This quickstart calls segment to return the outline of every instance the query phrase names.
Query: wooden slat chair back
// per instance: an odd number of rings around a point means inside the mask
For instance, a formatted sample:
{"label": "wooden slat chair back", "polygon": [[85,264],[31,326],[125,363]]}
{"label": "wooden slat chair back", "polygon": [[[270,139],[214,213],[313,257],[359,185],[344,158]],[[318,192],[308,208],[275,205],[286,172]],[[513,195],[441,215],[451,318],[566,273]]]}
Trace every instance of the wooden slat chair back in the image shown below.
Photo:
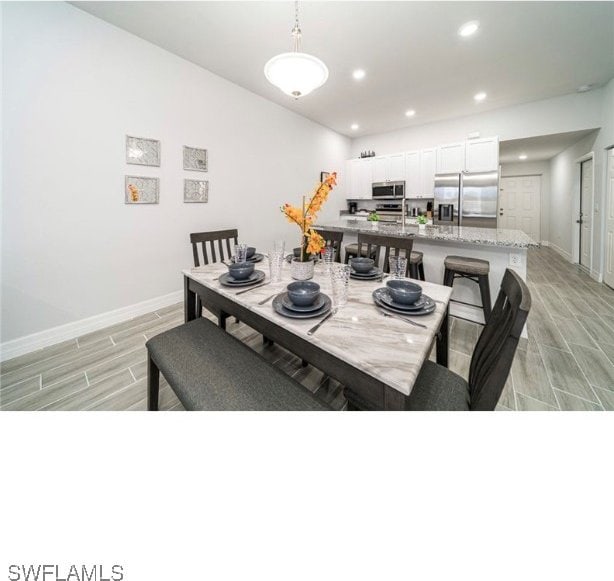
{"label": "wooden slat chair back", "polygon": [[326,246],[332,246],[334,250],[334,262],[341,262],[341,250],[343,239],[343,232],[325,230],[318,228],[314,228],[324,239],[326,243]]}
{"label": "wooden slat chair back", "polygon": [[410,268],[410,259],[414,238],[413,236],[405,237],[396,237],[358,232],[358,256],[361,256],[362,246],[365,245],[367,249],[366,256],[371,256],[372,251],[375,251],[375,261],[376,265],[380,265],[381,252],[384,248],[383,266],[382,266],[385,273],[389,272],[389,258],[392,256],[399,256],[402,249],[407,259],[407,266],[405,276],[409,278]]}
{"label": "wooden slat chair back", "polygon": [[[194,264],[195,268],[201,266],[198,248],[200,244],[203,257],[204,265],[229,260],[233,253],[234,248],[238,243],[238,229],[225,230],[195,233],[190,233],[190,241],[192,245]],[[231,241],[234,243],[231,249]],[[207,247],[208,242],[209,250]]]}
{"label": "wooden slat chair back", "polygon": [[531,305],[531,296],[528,287],[516,272],[506,269],[499,294],[491,314],[478,340],[471,360],[469,376],[470,406],[471,410],[493,410],[498,402],[508,377],[520,336],[526,322]]}

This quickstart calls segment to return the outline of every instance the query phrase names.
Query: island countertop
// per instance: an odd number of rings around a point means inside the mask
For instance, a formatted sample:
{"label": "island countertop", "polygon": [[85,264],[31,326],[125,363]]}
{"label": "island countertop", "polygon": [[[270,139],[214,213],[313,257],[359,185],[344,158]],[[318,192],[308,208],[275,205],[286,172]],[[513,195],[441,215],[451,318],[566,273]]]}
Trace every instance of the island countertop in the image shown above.
{"label": "island countertop", "polygon": [[373,228],[370,222],[362,220],[344,220],[320,223],[314,227],[330,230],[356,233],[360,232],[369,233],[375,233],[401,237],[414,235],[417,242],[426,242],[430,240],[457,243],[519,248],[536,247],[540,245],[532,240],[527,234],[520,230],[493,228],[486,228],[439,225],[427,225],[425,229],[421,231],[416,225],[406,224],[404,228],[401,224],[380,222],[377,227]]}

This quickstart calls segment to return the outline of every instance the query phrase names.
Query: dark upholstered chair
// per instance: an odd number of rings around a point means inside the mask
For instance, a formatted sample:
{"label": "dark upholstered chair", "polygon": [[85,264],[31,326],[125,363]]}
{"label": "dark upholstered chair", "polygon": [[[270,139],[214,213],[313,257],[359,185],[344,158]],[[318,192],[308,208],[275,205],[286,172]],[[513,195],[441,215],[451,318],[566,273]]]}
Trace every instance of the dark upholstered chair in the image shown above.
{"label": "dark upholstered chair", "polygon": [[[383,265],[383,272],[389,272],[389,257],[394,256],[404,255],[408,257],[411,255],[414,240],[413,236],[407,237],[396,237],[359,232],[358,235],[358,251],[360,252],[366,245],[366,256],[372,256],[374,252],[374,258],[376,265],[380,264],[381,253],[382,249],[384,250]],[[410,260],[408,260],[405,276],[410,276]]]}
{"label": "dark upholstered chair", "polygon": [[326,243],[326,246],[332,246],[334,250],[334,256],[333,260],[336,262],[341,262],[341,250],[343,238],[343,232],[339,231],[332,231],[326,230],[319,228],[314,228],[324,239]]}
{"label": "dark upholstered chair", "polygon": [[200,318],[155,336],[147,342],[148,358],[148,410],[158,410],[159,376],[161,371],[186,410],[286,410],[327,411],[332,409],[317,399],[299,383],[269,363],[257,353],[207,319]]}
{"label": "dark upholstered chair", "polygon": [[507,269],[493,310],[477,342],[471,361],[469,376],[469,382],[449,370],[430,361],[426,361],[407,400],[406,409],[427,411],[446,410],[452,411],[469,410],[494,410],[507,380],[516,350],[519,338],[526,321],[531,305],[531,296],[526,284],[514,271]]}
{"label": "dark upholstered chair", "polygon": [[[200,244],[203,258],[203,264],[215,263],[219,261],[230,260],[233,253],[234,246],[238,243],[238,229],[229,229],[225,230],[195,233],[190,233],[190,240],[193,252],[194,266],[198,268],[201,264],[198,248]],[[225,328],[226,321],[227,317],[221,315],[221,313],[214,313],[218,318],[220,327]],[[202,313],[202,305],[199,297],[197,295],[196,302],[196,311],[199,317]],[[231,249],[231,241],[234,243]],[[209,250],[208,252],[207,243],[209,244]],[[217,253],[216,250],[216,242],[217,244]]]}

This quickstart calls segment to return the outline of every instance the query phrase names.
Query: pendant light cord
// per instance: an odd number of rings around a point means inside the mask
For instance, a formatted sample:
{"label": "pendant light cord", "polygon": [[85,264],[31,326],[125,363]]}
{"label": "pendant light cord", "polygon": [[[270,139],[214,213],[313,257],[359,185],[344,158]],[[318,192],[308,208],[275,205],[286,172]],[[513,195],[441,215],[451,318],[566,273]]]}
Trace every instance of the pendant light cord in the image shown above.
{"label": "pendant light cord", "polygon": [[299,13],[298,0],[295,0],[295,24],[292,30],[293,42],[293,52],[300,52],[301,44],[301,39],[302,33],[299,24]]}

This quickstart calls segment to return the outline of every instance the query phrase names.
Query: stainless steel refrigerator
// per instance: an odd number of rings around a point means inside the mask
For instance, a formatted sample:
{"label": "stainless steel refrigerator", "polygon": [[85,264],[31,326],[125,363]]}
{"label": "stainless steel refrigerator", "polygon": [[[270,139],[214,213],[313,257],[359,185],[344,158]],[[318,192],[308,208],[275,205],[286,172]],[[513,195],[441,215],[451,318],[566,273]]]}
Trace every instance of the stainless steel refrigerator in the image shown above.
{"label": "stainless steel refrigerator", "polygon": [[433,220],[435,224],[492,228],[497,228],[498,172],[448,174],[440,174],[435,176],[434,189],[434,197]]}

